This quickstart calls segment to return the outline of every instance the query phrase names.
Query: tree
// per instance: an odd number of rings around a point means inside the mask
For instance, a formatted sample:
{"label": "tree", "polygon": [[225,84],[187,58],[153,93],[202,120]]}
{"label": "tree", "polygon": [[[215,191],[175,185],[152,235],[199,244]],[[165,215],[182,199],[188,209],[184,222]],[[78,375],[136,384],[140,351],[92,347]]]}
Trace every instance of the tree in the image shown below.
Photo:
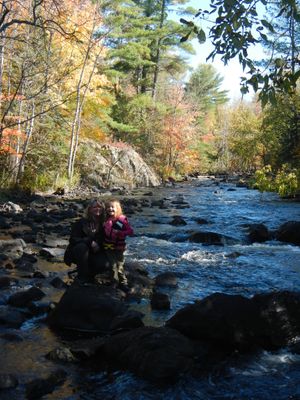
{"label": "tree", "polygon": [[227,158],[226,163],[228,168],[233,172],[242,172],[247,173],[252,172],[257,168],[261,166],[264,153],[264,147],[262,142],[261,123],[261,117],[260,112],[254,104],[240,103],[235,107],[228,111],[227,133],[226,131],[227,149],[228,153],[224,153],[223,138],[220,134],[218,138],[219,149],[220,149],[219,157],[225,156]]}
{"label": "tree", "polygon": [[[247,93],[251,85],[255,92],[259,92],[259,98],[264,106],[268,102],[275,102],[276,93],[290,93],[295,89],[300,73],[297,63],[297,57],[295,52],[292,56],[291,64],[296,68],[287,69],[283,63],[274,63],[272,68],[268,71],[261,70],[256,64],[254,60],[250,58],[248,53],[249,47],[261,42],[267,39],[267,34],[275,31],[273,24],[261,17],[257,9],[258,5],[266,7],[268,3],[267,0],[210,0],[210,10],[199,10],[195,16],[201,20],[205,19],[211,21],[211,26],[208,35],[212,42],[214,48],[208,59],[214,59],[218,54],[226,65],[231,58],[237,57],[244,70],[251,77],[242,79],[241,93]],[[280,2],[280,8],[277,19],[284,13],[290,18],[294,25],[300,21],[300,16],[297,0],[284,0]],[[206,35],[203,29],[196,25],[194,21],[181,19],[182,23],[190,28],[189,34],[182,38],[186,40],[194,35],[198,36],[199,41],[203,43],[206,39]]]}
{"label": "tree", "polygon": [[111,33],[106,43],[109,49],[108,55],[111,59],[111,63],[108,67],[111,74],[115,78],[118,83],[118,88],[122,87],[122,80],[127,87],[129,82],[137,94],[144,93],[151,93],[152,97],[156,96],[158,77],[159,73],[165,71],[171,74],[179,68],[179,65],[186,67],[186,63],[182,56],[178,54],[177,50],[188,52],[192,52],[194,48],[189,44],[179,42],[181,35],[185,33],[187,29],[176,22],[168,19],[168,10],[171,4],[179,2],[176,0],[162,0],[158,1],[154,0],[137,0],[117,1],[115,0],[109,4],[104,24],[111,27]]}
{"label": "tree", "polygon": [[220,86],[222,85],[223,79],[216,71],[214,67],[210,64],[200,64],[191,75],[186,87],[186,93],[188,98],[195,103],[199,117],[198,118],[198,123],[202,124],[210,112],[215,113],[219,105],[225,104],[229,100],[227,96],[228,91],[224,90],[221,90]]}

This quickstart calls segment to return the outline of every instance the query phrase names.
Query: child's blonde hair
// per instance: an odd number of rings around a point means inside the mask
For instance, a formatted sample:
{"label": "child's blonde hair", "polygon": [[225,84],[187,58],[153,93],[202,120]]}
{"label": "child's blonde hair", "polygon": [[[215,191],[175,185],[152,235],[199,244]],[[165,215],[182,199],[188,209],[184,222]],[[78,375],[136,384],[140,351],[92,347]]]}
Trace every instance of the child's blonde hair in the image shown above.
{"label": "child's blonde hair", "polygon": [[105,209],[107,209],[108,208],[110,204],[112,204],[114,205],[116,210],[115,215],[115,217],[118,217],[122,215],[123,213],[122,207],[120,203],[121,202],[115,199],[111,199],[113,200],[108,200],[110,201],[105,202]]}

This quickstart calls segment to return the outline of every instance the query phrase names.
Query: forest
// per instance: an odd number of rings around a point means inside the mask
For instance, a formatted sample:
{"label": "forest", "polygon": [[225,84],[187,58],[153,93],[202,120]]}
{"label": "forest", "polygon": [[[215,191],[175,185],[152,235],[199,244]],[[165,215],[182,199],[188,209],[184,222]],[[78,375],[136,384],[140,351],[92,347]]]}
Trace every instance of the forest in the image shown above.
{"label": "forest", "polygon": [[[0,188],[18,188],[31,191],[77,186],[84,178],[84,166],[90,154],[80,145],[87,140],[119,147],[132,147],[163,180],[169,177],[177,179],[191,175],[212,173],[243,174],[252,177],[253,184],[262,191],[273,190],[284,196],[294,196],[300,193],[300,143],[299,139],[300,91],[297,82],[299,75],[300,15],[298,2],[293,0],[223,0],[211,0],[208,10],[193,9],[187,0],[1,0],[0,29]],[[231,102],[222,86],[223,78],[212,65],[216,56],[221,57],[225,64],[232,58],[237,57],[246,74],[241,81],[241,92],[246,94],[251,86],[255,92],[252,101]],[[211,39],[214,49],[206,63],[191,69],[187,57],[194,52],[192,39],[196,39],[201,43]],[[249,47],[261,43],[265,50],[265,59],[253,61],[248,54]],[[263,16],[257,11],[258,4],[264,8]],[[202,28],[204,21],[210,24],[209,30]]]}

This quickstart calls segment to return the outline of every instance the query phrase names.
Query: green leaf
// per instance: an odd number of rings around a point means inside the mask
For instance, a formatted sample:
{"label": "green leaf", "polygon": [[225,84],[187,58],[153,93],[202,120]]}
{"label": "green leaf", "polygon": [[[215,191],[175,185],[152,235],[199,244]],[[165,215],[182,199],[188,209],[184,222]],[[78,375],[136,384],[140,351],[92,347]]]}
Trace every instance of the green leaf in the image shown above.
{"label": "green leaf", "polygon": [[266,28],[271,32],[275,32],[274,31],[273,25],[268,22],[268,21],[263,19],[263,20],[260,21],[262,25]]}
{"label": "green leaf", "polygon": [[194,23],[192,21],[188,21],[182,18],[180,18],[180,22],[186,25],[190,26],[194,26]]}
{"label": "green leaf", "polygon": [[200,29],[197,36],[199,43],[201,44],[205,43],[206,39],[206,35],[203,29]]}
{"label": "green leaf", "polygon": [[181,42],[186,42],[188,40],[191,33],[190,31],[186,36],[182,37],[181,36],[180,42],[183,43]]}

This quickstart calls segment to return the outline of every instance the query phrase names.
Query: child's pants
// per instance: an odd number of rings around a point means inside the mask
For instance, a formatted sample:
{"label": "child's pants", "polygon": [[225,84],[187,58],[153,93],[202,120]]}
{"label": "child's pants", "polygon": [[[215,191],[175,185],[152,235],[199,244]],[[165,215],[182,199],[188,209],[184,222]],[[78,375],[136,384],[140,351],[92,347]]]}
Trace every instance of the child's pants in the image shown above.
{"label": "child's pants", "polygon": [[106,254],[112,269],[112,279],[120,284],[127,285],[127,280],[124,269],[124,255],[123,251],[115,250],[106,250]]}

